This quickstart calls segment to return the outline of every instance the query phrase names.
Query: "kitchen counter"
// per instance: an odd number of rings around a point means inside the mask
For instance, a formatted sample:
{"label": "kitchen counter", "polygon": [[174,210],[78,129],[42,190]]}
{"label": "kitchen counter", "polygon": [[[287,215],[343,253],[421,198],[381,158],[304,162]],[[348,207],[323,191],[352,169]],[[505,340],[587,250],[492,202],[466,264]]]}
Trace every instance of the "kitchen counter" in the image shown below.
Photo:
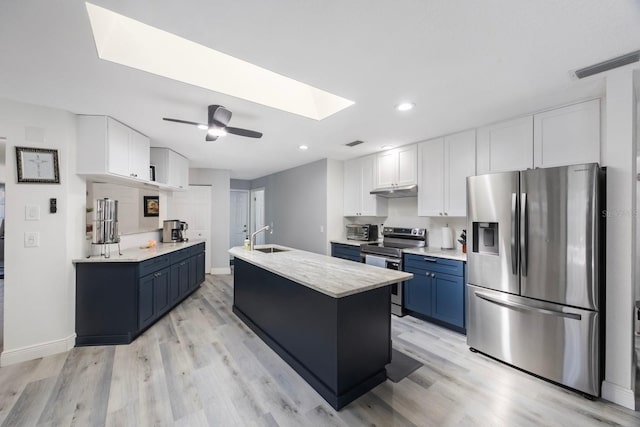
{"label": "kitchen counter", "polygon": [[413,254],[443,258],[467,262],[467,254],[459,250],[455,249],[444,249],[432,247],[427,247],[425,248],[413,248],[403,249],[403,253],[409,254]]}
{"label": "kitchen counter", "polygon": [[260,245],[288,250],[284,252],[265,253],[238,247],[228,250],[234,257],[233,312],[305,380],[334,408],[338,410],[385,381],[387,377],[385,368],[391,361],[391,284],[411,278],[410,274],[275,245]]}
{"label": "kitchen counter", "polygon": [[360,247],[364,245],[370,244],[377,243],[377,240],[371,241],[361,241],[342,239],[333,239],[335,240],[330,240],[330,243],[334,243],[352,246],[358,246]]}
{"label": "kitchen counter", "polygon": [[334,298],[340,298],[371,290],[410,279],[414,276],[410,273],[400,272],[393,270],[376,267],[364,264],[276,245],[260,245],[255,248],[268,247],[274,247],[287,250],[285,252],[271,253],[264,253],[257,251],[251,251],[242,247],[234,247],[228,251],[231,255],[278,275]]}
{"label": "kitchen counter", "polygon": [[121,262],[139,262],[173,252],[193,246],[204,242],[204,239],[191,239],[187,242],[173,243],[158,243],[155,247],[141,249],[137,247],[133,248],[128,248],[122,251],[122,255],[118,254],[117,245],[111,245],[111,255],[109,259],[102,256],[92,256],[88,258],[74,259],[72,263],[98,263]]}

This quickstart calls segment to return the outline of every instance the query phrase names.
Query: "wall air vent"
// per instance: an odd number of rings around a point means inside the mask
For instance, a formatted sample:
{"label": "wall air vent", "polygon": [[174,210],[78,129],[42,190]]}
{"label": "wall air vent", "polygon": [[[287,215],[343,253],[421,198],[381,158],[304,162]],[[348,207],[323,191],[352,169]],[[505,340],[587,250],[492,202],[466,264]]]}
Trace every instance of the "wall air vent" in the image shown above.
{"label": "wall air vent", "polygon": [[579,79],[585,78],[597,74],[637,62],[640,60],[640,50],[623,55],[589,66],[579,69],[575,71],[575,76]]}
{"label": "wall air vent", "polygon": [[345,144],[346,146],[353,147],[361,144],[365,141],[357,140],[356,140],[349,143]]}

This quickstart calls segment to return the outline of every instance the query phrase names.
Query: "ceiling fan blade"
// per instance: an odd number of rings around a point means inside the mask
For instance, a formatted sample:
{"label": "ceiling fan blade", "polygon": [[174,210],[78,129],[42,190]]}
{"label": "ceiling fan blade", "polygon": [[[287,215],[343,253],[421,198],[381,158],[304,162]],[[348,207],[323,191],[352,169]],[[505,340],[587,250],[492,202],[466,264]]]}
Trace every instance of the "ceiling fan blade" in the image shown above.
{"label": "ceiling fan blade", "polygon": [[232,127],[226,127],[225,129],[228,133],[241,136],[255,138],[260,138],[264,135],[262,133],[255,131],[244,129]]}
{"label": "ceiling fan blade", "polygon": [[173,122],[185,124],[200,126],[205,126],[209,127],[205,124],[202,124],[200,123],[182,120],[169,118],[163,118],[163,120]]}
{"label": "ceiling fan blade", "polygon": [[218,136],[214,136],[208,133],[206,135],[205,141],[209,142],[216,141],[218,138]]}

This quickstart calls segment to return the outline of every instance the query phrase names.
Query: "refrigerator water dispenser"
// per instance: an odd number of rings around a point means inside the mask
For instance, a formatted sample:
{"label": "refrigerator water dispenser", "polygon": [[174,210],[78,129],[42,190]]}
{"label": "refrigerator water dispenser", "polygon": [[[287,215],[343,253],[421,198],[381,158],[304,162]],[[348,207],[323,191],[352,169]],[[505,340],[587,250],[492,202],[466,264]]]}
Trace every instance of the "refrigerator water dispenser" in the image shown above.
{"label": "refrigerator water dispenser", "polygon": [[499,255],[499,248],[498,244],[499,240],[498,222],[473,222],[473,252],[482,254]]}

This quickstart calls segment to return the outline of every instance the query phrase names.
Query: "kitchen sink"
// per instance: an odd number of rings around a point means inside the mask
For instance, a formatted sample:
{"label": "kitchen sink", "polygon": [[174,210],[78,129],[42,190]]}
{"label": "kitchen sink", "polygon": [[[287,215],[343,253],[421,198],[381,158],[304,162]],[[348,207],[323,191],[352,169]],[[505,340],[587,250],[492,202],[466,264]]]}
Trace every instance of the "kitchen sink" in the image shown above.
{"label": "kitchen sink", "polygon": [[290,251],[287,249],[283,249],[272,247],[269,247],[265,248],[256,248],[253,250],[258,251],[265,253],[273,253]]}

